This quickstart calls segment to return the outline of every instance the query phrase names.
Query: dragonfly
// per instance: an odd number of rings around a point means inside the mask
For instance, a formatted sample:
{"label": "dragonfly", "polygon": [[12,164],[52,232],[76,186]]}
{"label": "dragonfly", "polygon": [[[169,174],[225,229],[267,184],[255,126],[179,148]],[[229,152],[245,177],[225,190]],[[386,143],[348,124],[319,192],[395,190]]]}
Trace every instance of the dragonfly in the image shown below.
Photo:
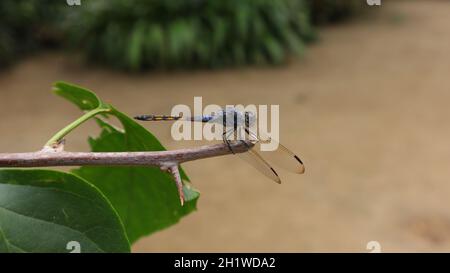
{"label": "dragonfly", "polygon": [[[212,123],[223,125],[224,128],[222,137],[224,142],[233,154],[237,155],[252,166],[261,173],[273,181],[280,184],[281,180],[276,170],[271,164],[272,163],[293,173],[302,174],[306,171],[303,162],[298,156],[279,142],[275,142],[279,147],[273,151],[262,151],[261,144],[277,141],[262,134],[257,134],[250,129],[256,122],[256,116],[253,112],[247,111],[240,111],[234,107],[230,107],[216,112],[210,115],[183,117],[183,115],[176,116],[168,115],[140,115],[133,118],[142,121],[172,121],[181,120],[193,122]],[[248,145],[244,140],[240,140],[248,147],[247,151],[242,153],[234,153],[231,144],[230,138],[243,130],[249,141],[254,145]]]}

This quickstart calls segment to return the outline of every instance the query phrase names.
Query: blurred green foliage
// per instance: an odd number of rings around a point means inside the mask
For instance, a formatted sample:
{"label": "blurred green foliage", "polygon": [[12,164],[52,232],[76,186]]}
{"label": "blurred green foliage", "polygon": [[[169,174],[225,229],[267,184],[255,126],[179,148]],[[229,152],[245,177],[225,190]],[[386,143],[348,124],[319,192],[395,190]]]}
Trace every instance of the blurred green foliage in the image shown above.
{"label": "blurred green foliage", "polygon": [[204,67],[211,68],[250,64],[279,64],[285,62],[289,56],[301,54],[306,43],[314,39],[315,33],[312,24],[339,20],[355,13],[365,1],[353,0],[152,0],[81,0],[81,6],[70,6],[63,0],[1,0],[0,5],[0,64],[14,60],[18,56],[44,45],[65,44],[83,52],[89,61],[102,63],[116,68],[136,71],[151,68],[171,68]]}
{"label": "blurred green foliage", "polygon": [[301,53],[304,46],[304,41],[312,39],[313,35],[304,1],[298,0],[181,0],[162,1],[152,0],[147,1],[137,0],[100,0],[84,5],[79,15],[80,25],[74,36],[88,55],[89,59],[109,64],[115,67],[136,70],[146,68],[199,67],[220,67],[243,64],[280,63],[284,61],[288,53]]}
{"label": "blurred green foliage", "polygon": [[0,0],[0,67],[13,61],[18,57],[22,55],[30,52],[42,46],[56,45],[59,42],[61,30],[59,27],[61,22],[64,18],[64,13],[66,5],[65,1],[43,0]]}
{"label": "blurred green foliage", "polygon": [[350,17],[361,11],[367,4],[365,0],[308,0],[311,13],[311,20],[316,24],[320,24],[334,22],[342,20]]}

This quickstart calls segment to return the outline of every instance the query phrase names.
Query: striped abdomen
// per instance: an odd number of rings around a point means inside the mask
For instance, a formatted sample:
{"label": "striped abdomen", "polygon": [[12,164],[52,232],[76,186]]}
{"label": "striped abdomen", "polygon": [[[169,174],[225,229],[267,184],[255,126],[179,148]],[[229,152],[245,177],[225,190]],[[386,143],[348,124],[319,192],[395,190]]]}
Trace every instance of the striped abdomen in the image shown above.
{"label": "striped abdomen", "polygon": [[[183,117],[182,115],[178,116],[162,115],[140,115],[133,118],[144,121],[168,121],[179,120]],[[196,116],[183,118],[183,120],[195,122],[209,122],[212,118],[212,116],[204,115],[206,116]]]}
{"label": "striped abdomen", "polygon": [[178,120],[182,117],[181,116],[177,116],[159,115],[142,115],[134,117],[135,119],[145,121],[165,121]]}

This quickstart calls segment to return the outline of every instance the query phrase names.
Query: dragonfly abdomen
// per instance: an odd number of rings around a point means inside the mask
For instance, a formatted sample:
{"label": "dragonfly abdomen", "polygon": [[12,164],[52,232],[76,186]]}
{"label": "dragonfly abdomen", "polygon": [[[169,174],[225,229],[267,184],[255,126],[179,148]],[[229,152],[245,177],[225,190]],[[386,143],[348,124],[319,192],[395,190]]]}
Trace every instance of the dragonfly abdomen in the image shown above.
{"label": "dragonfly abdomen", "polygon": [[[169,121],[178,120],[182,119],[182,115],[178,116],[164,115],[140,115],[134,117],[135,119],[143,121]],[[183,118],[183,120],[185,120],[195,122],[209,122],[212,118],[212,116],[206,115],[204,116],[195,116]]]}
{"label": "dragonfly abdomen", "polygon": [[177,116],[159,115],[142,115],[134,117],[135,119],[145,121],[165,121],[178,120],[182,117],[181,116]]}

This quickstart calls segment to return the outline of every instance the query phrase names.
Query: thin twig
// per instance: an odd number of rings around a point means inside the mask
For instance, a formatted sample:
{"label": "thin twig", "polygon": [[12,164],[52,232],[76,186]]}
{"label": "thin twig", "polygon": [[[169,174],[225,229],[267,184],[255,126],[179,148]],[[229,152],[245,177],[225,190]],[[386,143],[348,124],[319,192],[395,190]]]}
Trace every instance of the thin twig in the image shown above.
{"label": "thin twig", "polygon": [[168,170],[169,172],[172,176],[175,182],[177,187],[181,205],[183,206],[184,204],[184,198],[183,185],[180,173],[178,167],[178,165],[171,165]]}

